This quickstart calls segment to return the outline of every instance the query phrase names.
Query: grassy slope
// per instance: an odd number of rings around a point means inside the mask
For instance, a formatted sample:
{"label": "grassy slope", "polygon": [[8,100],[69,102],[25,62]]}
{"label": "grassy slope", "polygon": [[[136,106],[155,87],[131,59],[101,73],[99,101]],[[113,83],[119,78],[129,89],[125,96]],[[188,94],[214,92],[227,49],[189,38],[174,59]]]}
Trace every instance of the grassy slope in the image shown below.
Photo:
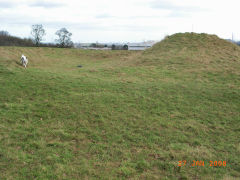
{"label": "grassy slope", "polygon": [[[205,50],[199,46],[188,46],[187,42],[192,41],[196,36],[178,34],[167,39],[162,43],[143,53],[139,52],[113,51],[88,51],[69,49],[31,48],[0,47],[0,178],[17,179],[15,178],[60,179],[94,178],[98,179],[119,178],[176,179],[181,178],[200,179],[240,177],[240,144],[239,140],[240,134],[240,99],[240,59],[238,47],[221,41],[216,38],[214,42],[219,44],[221,53],[216,49],[210,50],[212,36],[201,35],[196,39],[210,44]],[[28,56],[30,61],[29,68],[23,69],[17,62],[22,52]],[[209,160],[227,161],[227,167],[209,167]],[[192,160],[205,160],[205,167],[191,167]],[[179,160],[187,160],[188,164],[180,169],[178,165]],[[80,63],[84,68],[76,68]]]}

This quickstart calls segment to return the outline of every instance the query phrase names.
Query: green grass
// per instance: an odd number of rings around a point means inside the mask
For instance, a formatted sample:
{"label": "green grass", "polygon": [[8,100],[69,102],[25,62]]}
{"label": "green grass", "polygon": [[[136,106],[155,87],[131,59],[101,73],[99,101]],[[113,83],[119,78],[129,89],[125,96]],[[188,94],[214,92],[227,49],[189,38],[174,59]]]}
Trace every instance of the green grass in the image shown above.
{"label": "green grass", "polygon": [[[215,57],[207,64],[197,61],[189,63],[187,59],[170,55],[167,62],[167,51],[163,59],[159,54],[146,52],[108,51],[92,51],[72,49],[34,48],[1,47],[0,52],[0,179],[229,179],[240,178],[240,100],[240,59],[221,61],[217,61]],[[30,63],[27,69],[22,68],[17,62],[22,52],[28,56]],[[227,167],[209,167],[209,161],[227,161]],[[205,167],[190,167],[193,160],[205,161]],[[187,166],[178,167],[178,161],[187,160]],[[81,64],[83,68],[76,68]]]}

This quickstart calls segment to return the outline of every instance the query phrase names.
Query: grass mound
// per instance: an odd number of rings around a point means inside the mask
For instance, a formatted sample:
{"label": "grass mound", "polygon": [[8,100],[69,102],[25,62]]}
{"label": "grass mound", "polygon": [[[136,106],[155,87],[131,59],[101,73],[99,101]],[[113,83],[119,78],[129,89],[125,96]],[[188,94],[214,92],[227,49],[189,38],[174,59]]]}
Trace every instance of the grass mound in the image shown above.
{"label": "grass mound", "polygon": [[[189,45],[181,45],[184,38],[179,34],[168,38],[145,52],[115,51],[96,51],[72,49],[8,47],[0,47],[0,179],[157,179],[240,179],[240,141],[240,100],[240,61],[231,55],[235,46],[224,41],[226,48],[225,59],[220,59],[218,54],[209,49],[209,55],[205,52],[203,64],[196,55],[199,45],[194,41],[195,50],[189,41]],[[29,66],[25,69],[18,62],[22,53],[29,58]],[[196,165],[197,160],[205,163]],[[205,38],[217,38],[212,35]],[[139,64],[139,60],[146,61]]]}
{"label": "grass mound", "polygon": [[[211,63],[231,61],[236,61],[240,59],[240,47],[232,43],[225,40],[221,39],[215,35],[210,35],[202,33],[203,34],[191,33],[178,33],[171,36],[168,36],[163,40],[144,52],[144,58],[153,57],[158,58],[158,60],[162,59],[163,60],[175,59],[176,61],[183,60],[198,62],[207,64]],[[150,63],[154,63],[154,61],[144,61]]]}

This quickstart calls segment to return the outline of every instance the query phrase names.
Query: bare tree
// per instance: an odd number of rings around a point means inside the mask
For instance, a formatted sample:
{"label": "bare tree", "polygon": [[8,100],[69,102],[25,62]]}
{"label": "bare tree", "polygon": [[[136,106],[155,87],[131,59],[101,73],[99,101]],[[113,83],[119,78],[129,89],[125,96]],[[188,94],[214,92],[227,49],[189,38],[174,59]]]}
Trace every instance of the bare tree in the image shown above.
{"label": "bare tree", "polygon": [[0,32],[0,36],[9,36],[9,33],[6,31],[1,30]]}
{"label": "bare tree", "polygon": [[32,29],[31,33],[33,37],[34,41],[34,43],[37,45],[35,46],[39,46],[39,45],[42,40],[44,35],[46,35],[45,30],[44,30],[42,25],[40,24],[34,24],[36,25],[32,25]]}
{"label": "bare tree", "polygon": [[73,46],[73,42],[71,40],[72,33],[70,33],[66,28],[62,28],[55,33],[58,37],[59,38],[55,40],[59,43],[60,47],[71,47]]}

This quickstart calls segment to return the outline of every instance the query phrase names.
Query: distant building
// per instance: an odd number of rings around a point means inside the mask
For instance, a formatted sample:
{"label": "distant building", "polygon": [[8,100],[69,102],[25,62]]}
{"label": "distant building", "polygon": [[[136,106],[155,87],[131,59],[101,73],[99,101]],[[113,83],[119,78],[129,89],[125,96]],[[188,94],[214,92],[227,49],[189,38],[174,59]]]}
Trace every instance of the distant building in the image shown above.
{"label": "distant building", "polygon": [[107,44],[93,43],[75,43],[74,46],[76,48],[84,49],[99,50],[111,50],[111,46],[110,48]]}
{"label": "distant building", "polygon": [[156,42],[157,41],[145,41],[147,42],[133,43],[128,43],[128,50],[144,50],[153,46]]}
{"label": "distant building", "polygon": [[147,45],[135,43],[132,43],[128,45],[128,50],[144,50],[148,48],[152,47],[152,45]]}
{"label": "distant building", "polygon": [[113,44],[111,48],[113,50],[128,50],[128,45],[124,44],[126,45],[117,45]]}
{"label": "distant building", "polygon": [[75,48],[87,49],[102,50],[144,50],[153,46],[156,42],[157,41],[145,41],[147,42],[133,43],[79,43],[74,45]]}
{"label": "distant building", "polygon": [[89,48],[92,43],[75,43],[74,46],[76,48],[83,48],[81,49]]}

